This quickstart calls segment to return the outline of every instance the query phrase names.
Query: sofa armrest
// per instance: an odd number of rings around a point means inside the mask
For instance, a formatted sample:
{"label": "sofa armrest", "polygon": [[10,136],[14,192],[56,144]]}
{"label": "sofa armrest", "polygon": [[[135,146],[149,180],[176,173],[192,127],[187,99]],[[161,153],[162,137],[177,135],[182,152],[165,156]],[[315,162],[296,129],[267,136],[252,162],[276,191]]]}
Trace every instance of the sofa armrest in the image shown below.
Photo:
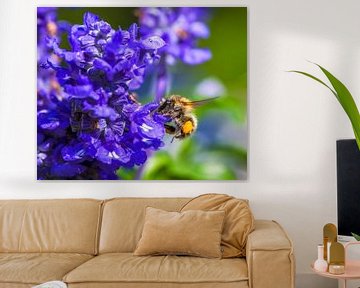
{"label": "sofa armrest", "polygon": [[255,229],[248,237],[246,251],[246,258],[248,267],[249,281],[249,288],[267,288],[271,287],[282,288],[294,288],[295,286],[294,280],[295,268],[295,262],[293,252],[293,246],[291,241],[282,227],[277,222],[268,220],[255,220]]}

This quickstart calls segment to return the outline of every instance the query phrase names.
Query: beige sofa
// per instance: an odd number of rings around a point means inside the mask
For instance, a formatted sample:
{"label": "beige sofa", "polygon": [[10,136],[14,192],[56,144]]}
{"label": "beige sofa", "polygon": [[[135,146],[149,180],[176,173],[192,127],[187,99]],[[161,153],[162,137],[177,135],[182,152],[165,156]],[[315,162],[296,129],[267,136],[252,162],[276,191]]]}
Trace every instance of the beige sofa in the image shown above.
{"label": "beige sofa", "polygon": [[0,200],[0,288],[9,287],[28,287],[51,280],[61,280],[67,283],[69,287],[78,288],[86,287],[153,288],[240,288],[244,287],[261,288],[294,288],[294,260],[292,244],[281,226],[275,222],[267,220],[256,220],[255,230],[249,235],[246,258],[220,259],[211,259],[183,256],[150,256],[140,257],[131,255],[141,235],[145,207],[150,206],[172,211],[178,211],[189,199],[183,198],[117,198],[104,201],[89,199],[43,200]]}

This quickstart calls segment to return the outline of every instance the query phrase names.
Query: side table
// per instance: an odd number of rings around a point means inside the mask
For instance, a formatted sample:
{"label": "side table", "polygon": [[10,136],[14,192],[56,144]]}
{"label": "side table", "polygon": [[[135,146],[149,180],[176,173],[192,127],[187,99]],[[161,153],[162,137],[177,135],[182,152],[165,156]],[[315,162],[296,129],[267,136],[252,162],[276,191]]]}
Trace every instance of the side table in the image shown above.
{"label": "side table", "polygon": [[347,281],[350,280],[360,279],[360,259],[358,260],[348,260],[347,257],[347,248],[352,245],[360,245],[360,244],[359,240],[358,242],[349,242],[344,245],[345,249],[345,272],[346,273],[337,275],[327,272],[321,272],[314,269],[314,265],[312,263],[311,267],[314,272],[320,276],[329,278],[338,279],[339,281],[343,280],[343,288],[347,288]]}

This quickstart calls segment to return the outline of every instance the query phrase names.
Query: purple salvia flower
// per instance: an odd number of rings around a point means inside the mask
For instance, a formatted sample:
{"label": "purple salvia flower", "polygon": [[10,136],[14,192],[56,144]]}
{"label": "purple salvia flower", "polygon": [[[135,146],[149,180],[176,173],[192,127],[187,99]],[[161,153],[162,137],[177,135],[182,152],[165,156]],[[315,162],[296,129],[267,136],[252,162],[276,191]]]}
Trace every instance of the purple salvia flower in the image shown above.
{"label": "purple salvia flower", "polygon": [[50,58],[52,62],[57,63],[59,59],[52,52],[52,50],[47,41],[48,37],[58,39],[62,30],[58,23],[56,13],[56,8],[44,8],[38,7],[37,27],[38,31],[37,40],[38,55],[37,80],[37,121],[38,126],[37,153],[38,179],[47,179],[49,174],[50,168],[49,164],[53,162],[53,153],[58,145],[63,145],[62,140],[66,134],[66,131],[69,124],[68,117],[66,117],[66,109],[62,103],[63,93],[54,71],[49,70],[42,68]]}
{"label": "purple salvia flower", "polygon": [[167,45],[160,50],[160,53],[166,54],[166,63],[169,65],[173,65],[178,60],[190,65],[196,65],[207,61],[212,57],[210,50],[206,48],[201,48],[197,47],[199,39],[209,38],[210,33],[205,21],[207,14],[206,8],[191,7],[165,8],[147,7],[140,10],[140,17],[141,35],[145,36],[150,35],[157,35],[164,39]]}
{"label": "purple salvia flower", "polygon": [[167,44],[158,51],[163,57],[158,67],[155,88],[155,102],[159,103],[161,99],[165,97],[166,93],[170,90],[170,85],[171,79],[166,65],[174,65],[178,60],[189,65],[196,65],[207,61],[213,56],[208,48],[198,48],[198,40],[208,38],[210,33],[205,21],[207,17],[207,12],[206,8],[187,7],[175,8],[165,8],[147,7],[140,9],[140,32],[142,36],[155,35],[160,36]]}
{"label": "purple salvia flower", "polygon": [[160,55],[156,52],[166,44],[159,36],[152,35],[139,39],[137,25],[133,24],[128,30],[115,30],[107,23],[92,13],[85,13],[83,25],[73,25],[68,35],[72,50],[60,49],[58,37],[49,37],[47,43],[52,49],[57,58],[50,57],[46,66],[51,67],[56,73],[56,77],[61,87],[62,95],[54,105],[44,107],[38,114],[38,130],[40,142],[49,141],[48,155],[39,154],[38,158],[40,179],[117,179],[116,171],[122,167],[131,167],[144,164],[148,156],[149,151],[158,149],[163,145],[162,140],[164,136],[164,123],[168,120],[150,111],[156,110],[157,104],[142,105],[135,100],[132,91],[139,88],[143,82],[147,67],[160,60]]}

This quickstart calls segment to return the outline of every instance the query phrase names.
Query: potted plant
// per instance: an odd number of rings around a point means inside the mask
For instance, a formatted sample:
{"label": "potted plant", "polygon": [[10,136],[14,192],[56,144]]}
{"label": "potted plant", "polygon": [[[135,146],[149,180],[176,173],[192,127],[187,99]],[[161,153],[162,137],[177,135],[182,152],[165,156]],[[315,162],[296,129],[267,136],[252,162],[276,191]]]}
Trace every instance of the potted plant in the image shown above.
{"label": "potted plant", "polygon": [[[338,159],[342,161],[340,167],[338,161],[338,202],[346,201],[349,202],[353,210],[355,206],[358,207],[356,203],[350,203],[354,198],[354,194],[359,193],[360,173],[358,167],[360,167],[359,161],[360,157],[360,114],[353,97],[345,85],[327,70],[318,64],[314,64],[319,67],[329,81],[329,85],[320,79],[306,72],[296,70],[290,71],[304,75],[320,83],[329,89],[343,108],[351,123],[354,133],[357,145],[353,142],[349,143],[352,140],[340,140],[337,142],[343,142],[348,141],[348,143],[353,145],[346,145],[346,149],[350,149],[340,153],[339,152],[344,150],[338,150]],[[351,218],[355,217],[354,212],[339,210],[344,208],[338,205],[338,215],[346,215],[342,221],[347,226],[346,221],[353,222]],[[350,234],[358,241],[360,241],[360,235],[353,233]],[[345,233],[349,233],[349,229],[354,229],[349,227],[348,226]],[[351,167],[344,170],[343,166]],[[343,158],[343,154],[347,154],[347,156]],[[357,227],[358,223],[354,226]],[[350,154],[349,151],[353,151]],[[352,197],[348,197],[349,194]]]}

